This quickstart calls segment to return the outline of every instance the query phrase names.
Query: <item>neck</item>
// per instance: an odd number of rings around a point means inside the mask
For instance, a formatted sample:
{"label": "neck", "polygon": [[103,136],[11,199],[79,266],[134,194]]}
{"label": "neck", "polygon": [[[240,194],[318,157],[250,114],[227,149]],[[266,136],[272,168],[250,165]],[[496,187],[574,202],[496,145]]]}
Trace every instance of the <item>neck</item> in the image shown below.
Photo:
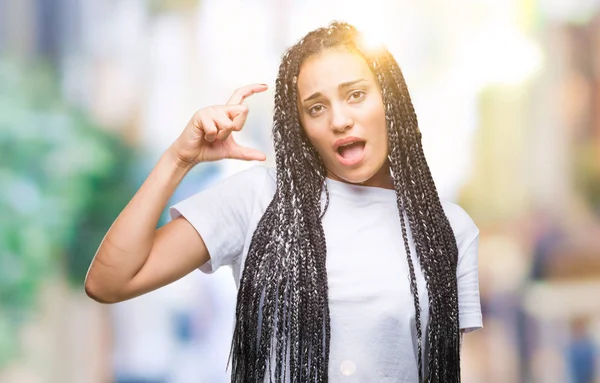
{"label": "neck", "polygon": [[390,171],[388,161],[380,169],[377,173],[376,173],[369,179],[360,185],[390,189],[394,190],[393,180]]}
{"label": "neck", "polygon": [[386,163],[381,167],[379,171],[366,181],[358,183],[353,183],[343,179],[332,172],[328,172],[327,177],[334,180],[350,184],[382,188],[394,190],[393,180],[389,168],[389,164],[386,160]]}

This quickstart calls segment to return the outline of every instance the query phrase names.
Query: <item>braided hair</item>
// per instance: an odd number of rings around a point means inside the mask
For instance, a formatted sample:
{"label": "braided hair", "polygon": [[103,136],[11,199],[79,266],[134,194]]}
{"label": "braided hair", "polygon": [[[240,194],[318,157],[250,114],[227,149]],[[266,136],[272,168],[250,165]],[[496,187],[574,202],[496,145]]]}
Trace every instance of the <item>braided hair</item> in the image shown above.
{"label": "braided hair", "polygon": [[[327,382],[330,339],[330,319],[326,262],[326,243],[321,219],[327,208],[329,197],[325,183],[326,170],[319,156],[304,132],[297,107],[297,76],[304,60],[327,49],[342,48],[358,54],[364,58],[380,84],[385,111],[389,145],[388,159],[396,196],[410,276],[410,286],[414,301],[417,341],[419,381],[452,383],[460,381],[460,350],[456,269],[458,253],[455,237],[444,211],[424,155],[416,116],[402,72],[392,55],[385,49],[374,52],[362,49],[360,33],[350,24],[335,22],[326,27],[312,31],[287,51],[283,57],[276,82],[273,133],[277,173],[275,194],[255,230],[245,263],[237,298],[236,319],[231,352],[232,382],[263,382],[267,376],[292,382]],[[407,231],[407,225],[412,236],[417,257],[425,278],[429,303],[429,321],[424,340],[421,325],[419,296]],[[422,356],[425,344],[428,375],[424,372]],[[324,191],[327,198],[323,206],[321,196]]]}

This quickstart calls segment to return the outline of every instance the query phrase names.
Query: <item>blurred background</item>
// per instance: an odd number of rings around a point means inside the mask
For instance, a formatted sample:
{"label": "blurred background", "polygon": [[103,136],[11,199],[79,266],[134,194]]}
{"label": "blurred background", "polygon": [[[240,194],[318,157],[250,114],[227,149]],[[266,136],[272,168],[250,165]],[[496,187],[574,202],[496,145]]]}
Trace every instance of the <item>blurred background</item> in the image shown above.
{"label": "blurred background", "polygon": [[[484,329],[466,336],[463,351],[463,382],[546,382],[579,383],[600,382],[600,11],[599,0],[422,0],[418,1],[240,0],[0,0],[0,383],[174,383],[225,382],[236,292],[230,269],[209,276],[198,272],[155,292],[117,305],[100,305],[87,298],[82,285],[89,264],[106,230],[163,152],[179,134],[195,110],[207,105],[224,103],[235,88],[255,81],[273,85],[283,50],[312,29],[336,19],[349,21],[389,47],[404,71],[420,122],[427,157],[441,197],[461,204],[481,229],[479,260]],[[265,151],[273,165],[270,131],[273,89],[247,100],[252,112],[239,141]],[[184,181],[173,198],[172,204],[252,164],[233,160],[198,166]]]}

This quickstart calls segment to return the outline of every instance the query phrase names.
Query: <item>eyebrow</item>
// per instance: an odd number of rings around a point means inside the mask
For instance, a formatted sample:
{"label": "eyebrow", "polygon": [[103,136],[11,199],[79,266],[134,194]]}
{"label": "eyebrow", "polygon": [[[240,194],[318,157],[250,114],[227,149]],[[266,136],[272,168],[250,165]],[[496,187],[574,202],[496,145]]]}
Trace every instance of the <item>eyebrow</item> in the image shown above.
{"label": "eyebrow", "polygon": [[[356,84],[367,80],[361,78],[359,79],[343,83],[337,86],[339,87],[337,88],[342,89],[350,87]],[[303,103],[317,98],[322,96],[322,92],[317,92],[303,100]]]}

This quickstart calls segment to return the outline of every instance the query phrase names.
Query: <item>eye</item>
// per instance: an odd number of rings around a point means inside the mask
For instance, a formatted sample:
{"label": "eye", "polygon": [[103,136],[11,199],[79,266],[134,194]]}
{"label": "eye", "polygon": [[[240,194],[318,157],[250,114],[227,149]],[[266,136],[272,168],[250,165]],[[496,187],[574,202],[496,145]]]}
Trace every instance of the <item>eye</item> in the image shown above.
{"label": "eye", "polygon": [[349,99],[351,100],[349,101],[358,101],[362,100],[363,97],[364,99],[365,93],[365,92],[361,90],[356,90],[358,91],[353,91],[350,95]]}
{"label": "eye", "polygon": [[323,111],[324,107],[323,105],[319,104],[313,106],[308,109],[308,113],[312,116],[313,116]]}

